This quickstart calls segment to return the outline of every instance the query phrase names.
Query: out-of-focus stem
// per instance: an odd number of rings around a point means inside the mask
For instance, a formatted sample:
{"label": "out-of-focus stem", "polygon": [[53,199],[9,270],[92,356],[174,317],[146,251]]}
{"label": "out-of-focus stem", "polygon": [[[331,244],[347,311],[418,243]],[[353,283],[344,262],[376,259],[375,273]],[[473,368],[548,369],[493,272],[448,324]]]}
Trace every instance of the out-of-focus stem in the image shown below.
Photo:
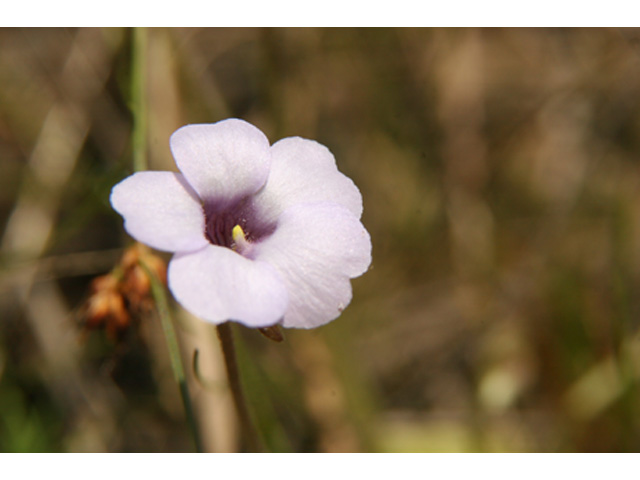
{"label": "out-of-focus stem", "polygon": [[242,432],[249,449],[255,452],[260,452],[265,450],[258,436],[252,421],[245,399],[241,383],[239,370],[237,362],[232,330],[229,322],[217,325],[217,332],[222,348],[229,385],[241,426]]}
{"label": "out-of-focus stem", "polygon": [[147,170],[146,145],[146,130],[147,110],[145,90],[146,80],[146,61],[147,33],[145,28],[134,28],[133,33],[131,76],[131,108],[133,116],[132,148],[133,154],[133,167],[135,172]]}

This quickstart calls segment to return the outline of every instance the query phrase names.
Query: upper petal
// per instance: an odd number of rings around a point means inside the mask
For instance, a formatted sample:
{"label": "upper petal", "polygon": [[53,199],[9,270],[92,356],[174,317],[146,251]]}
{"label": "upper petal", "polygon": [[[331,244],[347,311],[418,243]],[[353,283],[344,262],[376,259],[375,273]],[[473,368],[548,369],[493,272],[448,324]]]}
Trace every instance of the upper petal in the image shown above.
{"label": "upper petal", "polygon": [[261,131],[245,121],[237,119],[229,119],[212,124],[187,125],[174,132],[170,139],[170,146],[177,165],[190,184],[205,201],[212,200],[223,203],[231,203],[235,200],[252,194],[263,186],[269,173],[270,157],[269,141]]}
{"label": "upper petal", "polygon": [[281,214],[275,232],[264,240],[255,244],[252,253],[253,258],[270,263],[279,271],[289,291],[289,306],[284,316],[283,327],[311,328],[319,326],[336,318],[349,303],[352,295],[349,279],[365,273],[371,262],[371,241],[368,233],[356,216],[345,207],[331,203],[316,203],[292,206]]}
{"label": "upper petal", "polygon": [[158,172],[147,171],[135,173],[113,187],[110,198],[113,208],[124,217],[126,231],[137,240],[159,250],[176,252],[201,248],[207,243],[204,233],[205,225],[203,210],[199,199],[186,182],[181,174],[170,172]]}
{"label": "upper petal", "polygon": [[177,301],[189,311],[205,320],[217,324],[230,320],[236,321],[251,327],[261,327],[273,325],[281,319],[288,305],[288,294],[279,274],[267,263],[250,260],[229,249],[212,245],[195,252],[176,254],[170,262],[168,269],[168,279],[169,287]]}
{"label": "upper petal", "polygon": [[256,195],[254,203],[266,220],[275,221],[282,212],[294,204],[323,201],[329,201],[341,204],[351,211],[359,219],[362,213],[362,196],[353,181],[338,171],[334,156],[326,147],[314,141],[291,136],[276,142],[271,148],[272,161],[270,173],[265,188]]}

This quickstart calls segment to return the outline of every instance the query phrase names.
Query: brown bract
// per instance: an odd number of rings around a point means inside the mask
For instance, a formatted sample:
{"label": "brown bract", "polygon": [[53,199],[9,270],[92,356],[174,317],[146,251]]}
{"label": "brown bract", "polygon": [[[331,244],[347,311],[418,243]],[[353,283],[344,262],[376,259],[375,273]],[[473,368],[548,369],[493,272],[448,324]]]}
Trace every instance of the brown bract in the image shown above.
{"label": "brown bract", "polygon": [[151,282],[146,269],[156,275],[162,283],[166,284],[166,264],[161,258],[155,255],[146,247],[140,244],[135,244],[126,250],[118,263],[111,272],[94,279],[91,284],[89,297],[84,305],[84,328],[88,330],[105,329],[108,337],[113,340],[117,340],[132,326],[136,324],[145,314],[151,311],[153,304],[153,299],[151,295]]}

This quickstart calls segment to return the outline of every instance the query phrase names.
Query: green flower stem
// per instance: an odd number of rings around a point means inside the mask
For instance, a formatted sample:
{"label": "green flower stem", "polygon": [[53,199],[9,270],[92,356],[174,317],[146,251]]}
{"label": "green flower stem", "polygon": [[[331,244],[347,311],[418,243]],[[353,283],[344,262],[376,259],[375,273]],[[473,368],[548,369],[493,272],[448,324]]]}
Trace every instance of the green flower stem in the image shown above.
{"label": "green flower stem", "polygon": [[131,109],[133,116],[132,149],[133,153],[133,167],[136,172],[147,170],[146,146],[147,114],[147,108],[145,91],[146,81],[146,63],[147,33],[145,28],[133,28],[132,54],[131,75]]}
{"label": "green flower stem", "polygon": [[[132,141],[133,167],[136,172],[147,170],[147,158],[146,145],[147,125],[146,80],[146,63],[147,33],[145,28],[134,28],[132,44],[131,85],[131,108],[133,119]],[[175,379],[178,384],[185,412],[186,419],[194,441],[197,452],[203,452],[201,440],[199,435],[178,342],[168,304],[165,289],[156,274],[149,269],[144,263],[139,262],[151,281],[151,290],[160,319],[169,352],[170,360]]]}
{"label": "green flower stem", "polygon": [[179,346],[173,323],[168,305],[165,288],[155,274],[145,265],[141,261],[141,266],[149,277],[151,282],[151,289],[162,325],[163,330],[167,343],[172,369],[177,383],[178,383],[187,421],[194,441],[197,452],[201,453],[203,450],[199,434],[187,383],[186,377]]}
{"label": "green flower stem", "polygon": [[249,449],[254,452],[261,452],[265,450],[260,441],[252,421],[245,399],[242,388],[233,338],[233,333],[231,328],[230,321],[217,326],[217,332],[221,345],[224,357],[228,380],[234,402],[241,426],[242,433]]}

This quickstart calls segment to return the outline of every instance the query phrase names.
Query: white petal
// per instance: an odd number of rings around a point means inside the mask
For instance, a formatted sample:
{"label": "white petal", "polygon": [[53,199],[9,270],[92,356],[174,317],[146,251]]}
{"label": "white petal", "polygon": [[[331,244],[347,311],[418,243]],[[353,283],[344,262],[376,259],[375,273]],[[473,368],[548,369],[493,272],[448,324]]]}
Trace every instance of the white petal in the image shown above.
{"label": "white petal", "polygon": [[371,262],[371,241],[368,233],[355,215],[343,206],[331,203],[297,205],[284,211],[280,217],[275,232],[264,240],[255,244],[252,253],[253,258],[270,263],[280,272],[289,292],[289,306],[283,320],[284,327],[313,328],[335,319],[350,302],[352,293],[349,279],[360,275],[366,271]]}
{"label": "white petal", "polygon": [[169,287],[177,301],[185,308],[202,319],[217,324],[232,320],[253,327],[262,327],[275,324],[281,319],[288,305],[288,296],[286,288],[279,275],[274,268],[263,262],[250,260],[227,248],[210,245],[196,252],[176,254],[170,262],[168,269],[168,277]]}
{"label": "white petal", "polygon": [[260,211],[263,218],[268,221],[275,221],[282,212],[291,206],[300,203],[331,201],[345,206],[359,219],[362,213],[362,196],[353,181],[338,171],[334,156],[326,147],[314,141],[291,136],[276,142],[271,148],[272,161],[270,174],[264,189],[255,196],[254,204]]}
{"label": "white petal", "polygon": [[181,174],[169,172],[154,172],[148,171],[135,173],[113,187],[110,198],[113,208],[124,217],[126,230],[133,238],[154,248],[172,252],[197,249],[208,243],[205,237],[205,223],[203,210],[199,199],[186,182]]}
{"label": "white petal", "polygon": [[229,119],[213,124],[188,125],[177,130],[170,138],[170,144],[173,155],[180,170],[202,199],[233,203],[233,201],[254,193],[263,186],[268,176],[270,161],[270,152],[269,141],[261,131],[247,122],[237,119]]}

